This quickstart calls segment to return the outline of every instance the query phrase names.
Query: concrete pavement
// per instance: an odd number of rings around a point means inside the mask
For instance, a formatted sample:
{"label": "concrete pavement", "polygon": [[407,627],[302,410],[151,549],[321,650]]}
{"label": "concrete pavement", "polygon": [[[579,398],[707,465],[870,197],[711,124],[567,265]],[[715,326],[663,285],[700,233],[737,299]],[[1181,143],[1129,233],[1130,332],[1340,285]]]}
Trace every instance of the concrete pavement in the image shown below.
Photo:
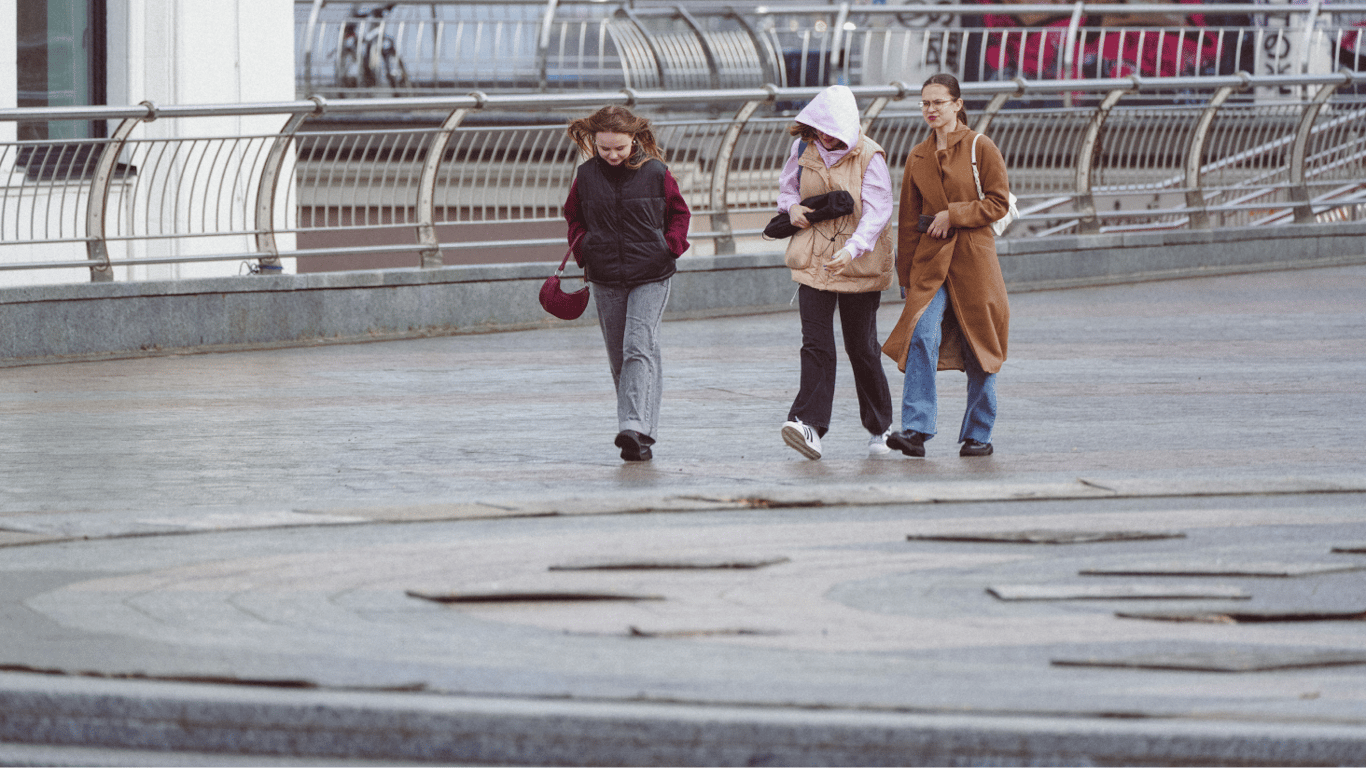
{"label": "concrete pavement", "polygon": [[[0,446],[0,608],[7,634],[0,660],[0,764],[60,745],[43,761],[87,764],[90,745],[140,765],[152,749],[216,764],[242,758],[572,764],[983,764],[1192,763],[1359,764],[1366,761],[1366,626],[1351,615],[1365,611],[1366,473],[1354,440],[1366,430],[1366,267],[1339,267],[1015,295],[994,457],[964,461],[952,443],[962,407],[962,374],[941,373],[941,432],[924,460],[867,457],[848,371],[843,370],[825,459],[811,463],[784,446],[777,432],[796,388],[799,336],[795,312],[665,323],[666,393],[655,462],[624,465],[616,455],[614,402],[597,329],[572,327],[361,345],[14,368],[0,371],[0,411],[10,438]],[[979,539],[1043,530],[1062,535],[1143,532],[1151,538],[1031,545]],[[886,332],[899,308],[887,306],[878,319]],[[902,376],[886,364],[896,394]]]}

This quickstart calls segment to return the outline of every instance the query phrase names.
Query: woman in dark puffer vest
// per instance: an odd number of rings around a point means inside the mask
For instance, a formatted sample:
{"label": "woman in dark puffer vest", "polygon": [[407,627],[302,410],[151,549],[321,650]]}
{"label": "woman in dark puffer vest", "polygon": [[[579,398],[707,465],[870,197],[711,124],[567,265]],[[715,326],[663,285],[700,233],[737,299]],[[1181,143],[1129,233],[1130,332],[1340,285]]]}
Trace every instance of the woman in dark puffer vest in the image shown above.
{"label": "woman in dark puffer vest", "polygon": [[619,433],[614,441],[624,461],[650,461],[657,428],[662,386],[662,373],[659,329],[677,257],[688,250],[690,211],[664,161],[648,120],[621,106],[607,106],[590,116],[570,122],[568,135],[589,159],[580,165],[563,209],[576,262],[585,269],[585,279],[590,282],[617,395]]}

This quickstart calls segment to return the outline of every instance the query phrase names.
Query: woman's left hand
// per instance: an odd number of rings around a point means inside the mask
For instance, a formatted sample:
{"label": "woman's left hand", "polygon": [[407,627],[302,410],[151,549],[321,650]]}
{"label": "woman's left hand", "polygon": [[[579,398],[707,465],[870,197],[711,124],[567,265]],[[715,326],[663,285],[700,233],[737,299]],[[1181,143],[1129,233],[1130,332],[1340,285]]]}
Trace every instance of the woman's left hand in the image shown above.
{"label": "woman's left hand", "polygon": [[839,249],[825,265],[825,269],[833,275],[841,275],[851,262],[853,257],[851,253],[845,248]]}

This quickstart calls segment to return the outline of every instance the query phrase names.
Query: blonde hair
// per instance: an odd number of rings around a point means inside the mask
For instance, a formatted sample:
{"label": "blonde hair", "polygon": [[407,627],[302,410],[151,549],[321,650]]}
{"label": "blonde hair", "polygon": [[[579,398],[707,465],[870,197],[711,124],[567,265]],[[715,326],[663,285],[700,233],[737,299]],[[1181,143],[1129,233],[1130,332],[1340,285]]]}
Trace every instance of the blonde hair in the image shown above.
{"label": "blonde hair", "polygon": [[664,161],[662,150],[658,145],[649,120],[636,115],[626,107],[611,105],[602,108],[588,117],[570,121],[566,133],[581,150],[585,156],[591,157],[597,154],[595,143],[596,134],[602,132],[627,134],[631,136],[635,145],[631,156],[625,164],[631,169],[638,168],[651,158]]}

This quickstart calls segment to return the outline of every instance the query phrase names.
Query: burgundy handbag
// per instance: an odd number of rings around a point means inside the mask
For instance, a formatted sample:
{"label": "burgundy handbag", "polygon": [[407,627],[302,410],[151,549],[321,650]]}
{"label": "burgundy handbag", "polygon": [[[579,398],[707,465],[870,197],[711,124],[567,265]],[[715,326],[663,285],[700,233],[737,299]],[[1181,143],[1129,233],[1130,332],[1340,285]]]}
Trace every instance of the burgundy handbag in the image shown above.
{"label": "burgundy handbag", "polygon": [[555,273],[546,280],[540,291],[540,303],[547,312],[561,319],[570,320],[579,318],[585,311],[589,298],[589,288],[587,284],[580,290],[570,293],[565,292],[561,287],[561,277],[570,256],[574,252],[571,246]]}

